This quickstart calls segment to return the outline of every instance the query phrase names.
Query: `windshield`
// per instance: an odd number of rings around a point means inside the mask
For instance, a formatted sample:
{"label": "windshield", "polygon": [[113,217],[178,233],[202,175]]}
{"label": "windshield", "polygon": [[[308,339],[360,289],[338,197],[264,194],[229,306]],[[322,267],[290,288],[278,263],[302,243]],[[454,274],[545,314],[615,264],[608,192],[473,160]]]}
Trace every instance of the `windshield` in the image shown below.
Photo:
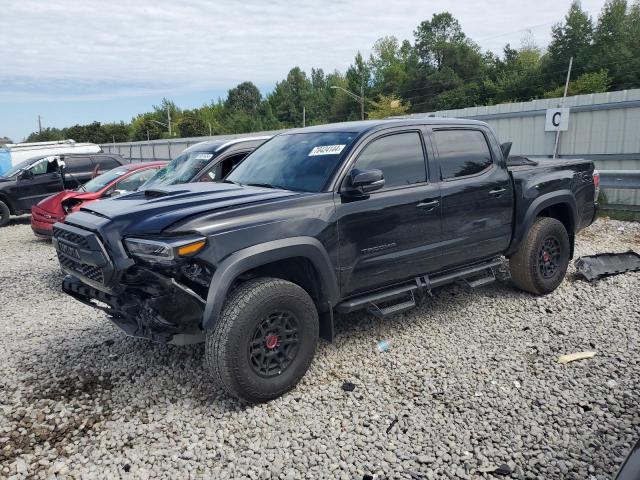
{"label": "windshield", "polygon": [[157,171],[155,175],[142,185],[138,190],[142,190],[163,185],[170,185],[188,183],[208,164],[215,154],[210,152],[194,152],[186,152],[180,155],[170,162],[163,168]]}
{"label": "windshield", "polygon": [[245,185],[262,185],[293,190],[317,192],[322,190],[342,158],[342,153],[352,142],[358,134],[350,132],[327,132],[325,133],[305,133],[280,135],[269,141],[254,151],[227,176],[226,180]]}
{"label": "windshield", "polygon": [[119,167],[112,170],[106,172],[96,177],[85,184],[77,188],[78,191],[83,191],[95,193],[101,190],[109,184],[115,180],[129,172],[130,170],[124,167]]}
{"label": "windshield", "polygon": [[44,157],[38,156],[40,157],[33,157],[29,159],[23,161],[17,164],[2,175],[6,178],[15,176],[22,171],[27,169],[31,166],[35,164],[39,160],[41,160],[48,157]]}

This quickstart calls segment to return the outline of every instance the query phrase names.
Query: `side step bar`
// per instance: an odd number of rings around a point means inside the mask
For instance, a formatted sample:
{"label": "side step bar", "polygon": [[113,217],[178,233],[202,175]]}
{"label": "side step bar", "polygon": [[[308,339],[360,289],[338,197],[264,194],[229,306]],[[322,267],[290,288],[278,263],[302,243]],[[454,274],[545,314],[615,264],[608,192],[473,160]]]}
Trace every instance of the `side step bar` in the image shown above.
{"label": "side step bar", "polygon": [[[366,308],[373,315],[382,318],[408,310],[416,305],[415,296],[429,294],[432,288],[439,287],[462,279],[469,288],[476,288],[494,281],[495,277],[493,270],[501,264],[501,259],[497,257],[484,262],[459,269],[442,273],[430,279],[427,275],[416,277],[413,281],[385,290],[368,294],[343,301],[334,307],[336,311],[343,314]],[[397,300],[397,302],[385,307],[381,307],[378,305],[392,302]],[[467,281],[469,277],[478,277],[473,280]]]}

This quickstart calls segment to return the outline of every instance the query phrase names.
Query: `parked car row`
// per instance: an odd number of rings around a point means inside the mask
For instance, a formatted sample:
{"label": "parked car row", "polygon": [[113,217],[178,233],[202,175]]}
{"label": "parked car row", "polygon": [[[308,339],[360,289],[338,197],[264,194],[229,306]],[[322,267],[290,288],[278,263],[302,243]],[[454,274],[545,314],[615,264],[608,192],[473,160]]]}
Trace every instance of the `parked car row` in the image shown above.
{"label": "parked car row", "polygon": [[187,149],[171,162],[149,162],[126,164],[120,155],[103,153],[46,155],[27,159],[14,165],[0,179],[0,226],[6,225],[12,215],[21,215],[31,211],[33,232],[39,237],[51,238],[53,224],[64,220],[67,214],[76,211],[89,202],[108,198],[137,189],[192,182],[213,182],[221,180],[249,153],[270,137],[252,137],[228,141],[207,141],[199,143]]}
{"label": "parked car row", "polygon": [[53,242],[64,273],[63,291],[82,302],[102,310],[127,334],[170,344],[205,342],[205,362],[214,381],[230,394],[251,403],[271,400],[294,388],[311,364],[319,337],[333,339],[334,315],[364,309],[379,317],[395,315],[415,306],[418,300],[435,288],[458,280],[473,288],[493,282],[502,255],[508,257],[514,286],[540,296],[553,291],[563,281],[572,253],[576,233],[595,221],[598,177],[592,161],[573,159],[543,160],[509,159],[509,144],[500,145],[491,129],[483,122],[436,118],[415,118],[323,125],[285,132],[268,140],[256,139],[256,149],[244,159],[242,142],[223,145],[213,143],[193,147],[161,169],[136,192],[85,205],[53,226]]}

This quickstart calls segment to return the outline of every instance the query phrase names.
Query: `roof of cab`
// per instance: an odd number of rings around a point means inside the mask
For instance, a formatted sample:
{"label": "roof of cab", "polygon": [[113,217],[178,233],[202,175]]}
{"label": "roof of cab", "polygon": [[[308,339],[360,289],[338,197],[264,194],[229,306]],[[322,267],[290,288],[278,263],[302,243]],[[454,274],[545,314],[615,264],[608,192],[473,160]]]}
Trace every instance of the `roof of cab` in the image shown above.
{"label": "roof of cab", "polygon": [[397,118],[377,120],[354,121],[328,124],[295,129],[287,131],[283,135],[298,133],[314,133],[337,132],[343,132],[362,133],[383,128],[420,125],[466,125],[487,126],[485,122],[465,119],[436,117],[423,117],[417,118],[414,117],[410,118]]}
{"label": "roof of cab", "polygon": [[185,150],[193,151],[212,152],[210,153],[217,152],[227,147],[247,142],[265,141],[272,137],[270,136],[255,136],[253,137],[245,137],[230,139],[209,140],[198,143],[189,147]]}

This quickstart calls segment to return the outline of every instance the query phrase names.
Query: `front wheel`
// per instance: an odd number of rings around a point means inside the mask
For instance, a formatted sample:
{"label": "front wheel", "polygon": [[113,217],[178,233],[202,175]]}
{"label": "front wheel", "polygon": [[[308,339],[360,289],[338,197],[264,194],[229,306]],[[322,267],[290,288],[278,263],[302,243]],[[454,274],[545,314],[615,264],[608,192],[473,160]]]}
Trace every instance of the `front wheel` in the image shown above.
{"label": "front wheel", "polygon": [[509,258],[510,273],[515,286],[523,290],[539,295],[548,294],[557,288],[564,279],[570,258],[570,243],[567,231],[561,222],[553,218],[541,217],[536,220],[516,253]]}
{"label": "front wheel", "polygon": [[306,372],[313,358],[318,339],[319,323],[316,307],[306,291],[292,282],[274,278],[261,278],[248,281],[236,289],[229,298],[214,328],[206,334],[205,360],[212,377],[227,393],[251,403],[264,402],[278,397],[295,387]]}
{"label": "front wheel", "polygon": [[8,206],[8,205],[1,201],[0,202],[0,227],[4,226],[9,222],[10,218],[10,210]]}

